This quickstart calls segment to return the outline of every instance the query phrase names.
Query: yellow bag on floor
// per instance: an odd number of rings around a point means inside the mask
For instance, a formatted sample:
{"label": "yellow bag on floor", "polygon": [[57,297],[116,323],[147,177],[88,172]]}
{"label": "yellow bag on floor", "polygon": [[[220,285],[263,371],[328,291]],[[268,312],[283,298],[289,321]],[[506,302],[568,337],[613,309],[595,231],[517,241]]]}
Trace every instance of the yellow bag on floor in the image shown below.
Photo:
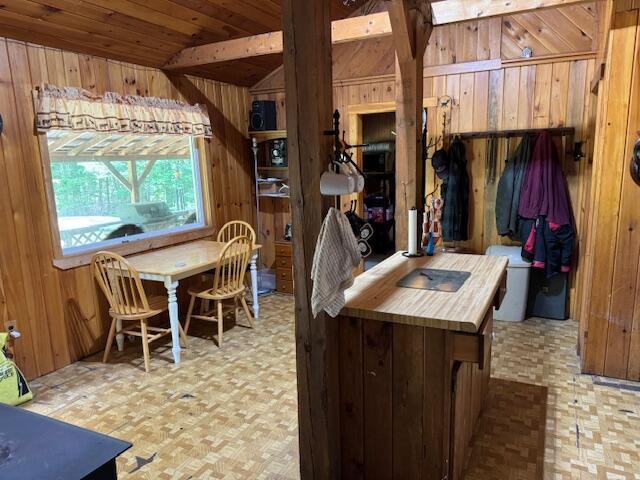
{"label": "yellow bag on floor", "polygon": [[2,332],[0,335],[0,403],[2,403],[14,406],[23,403],[32,399],[33,395],[28,386],[22,374],[15,364],[5,356],[5,348],[9,334]]}

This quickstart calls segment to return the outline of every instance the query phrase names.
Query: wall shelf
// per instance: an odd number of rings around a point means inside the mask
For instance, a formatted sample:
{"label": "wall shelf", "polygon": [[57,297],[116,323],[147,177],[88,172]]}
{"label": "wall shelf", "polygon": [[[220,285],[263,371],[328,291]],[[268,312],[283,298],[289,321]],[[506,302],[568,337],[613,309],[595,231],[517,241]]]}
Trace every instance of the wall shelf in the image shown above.
{"label": "wall shelf", "polygon": [[281,172],[288,173],[288,167],[276,167],[258,166],[257,169],[260,173],[262,171],[269,172]]}
{"label": "wall shelf", "polygon": [[275,178],[258,178],[257,180],[258,184],[268,184],[281,183],[286,181],[288,179],[284,178],[277,178],[273,177]]}
{"label": "wall shelf", "polygon": [[260,197],[280,198],[290,198],[289,194],[271,193],[261,193],[257,195]]}
{"label": "wall shelf", "polygon": [[[275,271],[276,283],[268,288],[276,287],[278,291],[292,291],[291,272],[277,265],[278,249],[278,243],[283,240],[287,225],[291,223],[290,202],[289,190],[281,191],[283,185],[289,184],[289,166],[271,166],[270,141],[287,138],[287,130],[273,130],[271,131],[250,131],[249,135],[253,155],[255,172],[256,206],[257,216],[256,221],[258,238],[263,247],[260,251],[261,270]],[[282,277],[283,271],[286,278],[284,282]]]}
{"label": "wall shelf", "polygon": [[268,130],[266,131],[249,131],[249,138],[255,138],[258,143],[272,140],[279,139],[287,138],[287,130]]}

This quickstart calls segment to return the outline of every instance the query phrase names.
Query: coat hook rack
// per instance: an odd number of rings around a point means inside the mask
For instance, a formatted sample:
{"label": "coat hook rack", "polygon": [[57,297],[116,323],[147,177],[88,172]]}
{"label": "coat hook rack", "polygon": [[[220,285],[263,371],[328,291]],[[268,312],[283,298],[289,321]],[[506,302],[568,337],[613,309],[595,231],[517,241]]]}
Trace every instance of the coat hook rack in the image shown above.
{"label": "coat hook rack", "polygon": [[573,156],[574,161],[578,162],[580,159],[584,158],[584,154],[582,152],[583,141],[578,141],[574,143]]}
{"label": "coat hook rack", "polygon": [[425,150],[427,150],[431,148],[436,147],[438,143],[442,140],[443,136],[439,136],[435,139],[432,138],[430,142],[425,146]]}
{"label": "coat hook rack", "polygon": [[[575,127],[556,127],[552,128],[544,128],[522,129],[486,131],[462,132],[450,136],[456,136],[464,140],[484,138],[489,140],[488,146],[498,138],[506,138],[508,140],[513,137],[521,137],[525,135],[534,135],[542,132],[546,132],[550,135],[556,137],[562,137],[563,143],[564,155],[578,161],[585,156],[581,152],[582,142],[574,142],[575,134]],[[507,151],[509,151],[508,144],[507,145]]]}
{"label": "coat hook rack", "polygon": [[353,153],[348,152],[348,150],[355,148],[368,146],[370,144],[349,145],[345,139],[345,132],[342,130],[342,139],[340,136],[340,114],[338,110],[335,110],[333,116],[333,130],[327,130],[322,133],[326,136],[334,136],[334,152],[332,162],[337,165],[340,164],[349,164],[355,168],[358,173],[364,177],[365,175],[353,159]]}
{"label": "coat hook rack", "polygon": [[451,135],[456,135],[463,139],[483,138],[492,137],[496,138],[501,137],[505,138],[522,136],[526,134],[536,134],[542,132],[547,132],[552,136],[564,136],[562,137],[573,136],[575,133],[575,128],[571,127],[558,127],[554,128],[522,129],[507,130],[487,131],[464,132]]}

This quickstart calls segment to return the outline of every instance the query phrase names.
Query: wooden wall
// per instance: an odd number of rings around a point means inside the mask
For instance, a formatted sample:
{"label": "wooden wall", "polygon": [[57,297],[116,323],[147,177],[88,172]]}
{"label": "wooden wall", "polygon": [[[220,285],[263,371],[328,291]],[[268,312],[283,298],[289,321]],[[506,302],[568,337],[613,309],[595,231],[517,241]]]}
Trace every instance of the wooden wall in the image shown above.
{"label": "wooden wall", "polygon": [[640,381],[640,207],[640,187],[632,181],[629,171],[629,164],[634,143],[640,137],[640,2],[636,0],[616,1],[613,24],[609,37],[605,75],[599,86],[600,95],[592,182],[593,186],[589,199],[588,243],[586,253],[587,273],[582,284],[583,294],[581,325],[582,366],[585,373],[589,373]]}
{"label": "wooden wall", "polygon": [[40,376],[103,348],[106,322],[104,306],[98,299],[88,267],[62,271],[52,266],[52,243],[38,140],[34,130],[32,89],[42,81],[62,86],[78,86],[99,94],[107,91],[172,98],[207,104],[216,135],[206,146],[206,154],[212,170],[212,208],[217,226],[231,219],[254,220],[252,166],[247,140],[249,94],[247,89],[191,77],[178,77],[173,82],[159,70],[39,46],[0,38],[0,110],[6,128],[0,138],[0,223],[3,227],[0,245],[0,311],[2,326],[8,321],[15,321],[22,334],[16,349],[18,364],[28,378]]}
{"label": "wooden wall", "polygon": [[[583,208],[588,182],[593,123],[591,103],[595,100],[588,88],[595,68],[595,59],[565,61],[559,60],[549,63],[524,62],[520,64],[491,70],[481,70],[468,73],[432,76],[424,79],[424,97],[450,96],[453,100],[453,107],[447,119],[446,134],[483,130],[571,126],[576,128],[576,141],[584,141],[583,152],[588,156],[577,163],[567,156],[563,162],[579,233],[583,225]],[[495,199],[497,183],[489,183],[485,174],[486,140],[468,141],[468,167],[471,179],[470,241],[460,244],[477,253],[483,253],[490,244],[511,243],[497,235],[495,224]],[[334,87],[334,107],[346,113],[350,105],[395,101],[395,81],[383,80]],[[442,137],[442,113],[430,107],[428,114],[429,141]],[[571,314],[578,319],[577,273],[581,263],[578,259],[575,265],[571,286]],[[278,92],[267,94],[258,94],[257,98],[277,100],[280,112],[284,107],[284,95]],[[499,146],[498,179],[504,165],[506,141]],[[432,167],[427,165],[428,192],[434,188]],[[343,128],[348,131],[348,115],[343,115]],[[576,251],[581,249],[581,236],[578,235]],[[509,145],[511,151],[518,143],[513,139]]]}

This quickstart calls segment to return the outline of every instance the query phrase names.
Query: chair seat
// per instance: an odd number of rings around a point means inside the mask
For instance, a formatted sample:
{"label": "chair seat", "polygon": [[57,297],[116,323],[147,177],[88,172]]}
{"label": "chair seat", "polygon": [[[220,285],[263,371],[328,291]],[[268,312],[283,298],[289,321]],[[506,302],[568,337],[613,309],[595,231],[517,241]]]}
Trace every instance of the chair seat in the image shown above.
{"label": "chair seat", "polygon": [[202,282],[189,288],[188,292],[190,296],[195,296],[199,298],[213,300],[219,300],[231,298],[237,295],[244,293],[246,287],[242,286],[241,288],[232,291],[214,290],[211,286],[211,282]]}
{"label": "chair seat", "polygon": [[147,296],[147,300],[149,305],[149,310],[145,310],[140,308],[128,314],[117,313],[111,309],[109,310],[110,316],[124,320],[138,320],[142,318],[148,318],[159,314],[168,309],[168,300],[166,296],[156,295]]}

